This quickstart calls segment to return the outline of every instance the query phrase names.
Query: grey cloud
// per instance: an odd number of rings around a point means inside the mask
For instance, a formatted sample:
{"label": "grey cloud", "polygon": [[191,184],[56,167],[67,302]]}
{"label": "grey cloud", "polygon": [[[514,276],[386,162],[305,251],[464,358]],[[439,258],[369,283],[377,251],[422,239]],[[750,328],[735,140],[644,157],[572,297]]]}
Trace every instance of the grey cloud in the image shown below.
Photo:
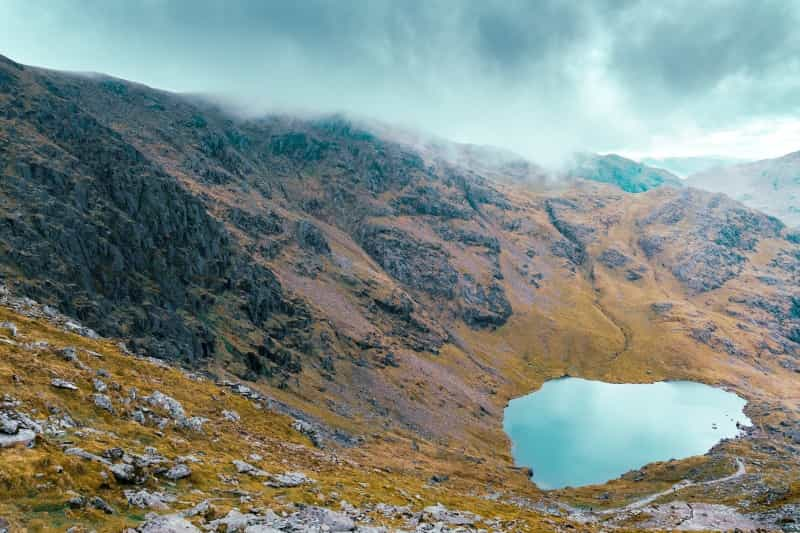
{"label": "grey cloud", "polygon": [[100,71],[173,90],[225,94],[254,113],[276,108],[349,112],[416,127],[463,141],[499,144],[544,161],[574,150],[610,151],[688,127],[724,127],[762,116],[785,116],[797,113],[800,72],[797,26],[800,4],[794,2],[601,0],[586,2],[570,0],[297,0],[292,2],[257,0],[150,0],[109,2],[105,0],[6,0],[0,8],[0,52],[20,61],[57,68]]}
{"label": "grey cloud", "polygon": [[798,19],[795,7],[789,2],[712,2],[683,2],[680,9],[654,9],[649,20],[645,17],[652,11],[641,4],[636,9],[617,20],[613,51],[614,65],[630,84],[642,80],[685,97],[692,96],[698,91],[708,90],[727,78],[739,75],[766,76],[800,56],[800,41],[796,38]]}

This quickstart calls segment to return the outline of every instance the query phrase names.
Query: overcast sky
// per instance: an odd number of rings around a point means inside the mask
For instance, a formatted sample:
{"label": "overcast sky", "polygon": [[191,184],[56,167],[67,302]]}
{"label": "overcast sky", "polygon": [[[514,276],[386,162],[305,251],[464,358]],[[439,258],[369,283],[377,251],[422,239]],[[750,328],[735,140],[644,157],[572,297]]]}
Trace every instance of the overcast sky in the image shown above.
{"label": "overcast sky", "polygon": [[800,149],[800,1],[535,0],[275,0],[0,0],[0,52],[22,63],[72,70],[97,71],[171,90],[229,95],[255,113],[271,110],[343,111],[422,129],[455,140],[503,146],[544,162],[551,162],[572,150],[615,151],[638,156],[726,155],[744,158],[770,157]]}

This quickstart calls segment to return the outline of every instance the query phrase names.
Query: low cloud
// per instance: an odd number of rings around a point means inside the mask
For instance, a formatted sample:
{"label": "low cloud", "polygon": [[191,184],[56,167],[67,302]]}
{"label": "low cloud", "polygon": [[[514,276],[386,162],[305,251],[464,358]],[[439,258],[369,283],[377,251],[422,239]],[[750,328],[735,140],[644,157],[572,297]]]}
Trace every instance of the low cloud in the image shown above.
{"label": "low cloud", "polygon": [[790,2],[598,0],[593,2],[488,0],[481,2],[406,0],[264,2],[256,0],[144,0],[140,2],[108,2],[97,0],[6,0],[0,20],[0,51],[18,61],[56,68],[100,71],[171,90],[225,95],[256,115],[270,110],[344,112],[421,129],[459,141],[498,145],[548,163],[576,150],[648,152],[656,140],[671,142],[693,131],[702,136],[744,127],[757,121],[796,121],[800,108],[800,33],[794,31],[800,21],[800,4]]}

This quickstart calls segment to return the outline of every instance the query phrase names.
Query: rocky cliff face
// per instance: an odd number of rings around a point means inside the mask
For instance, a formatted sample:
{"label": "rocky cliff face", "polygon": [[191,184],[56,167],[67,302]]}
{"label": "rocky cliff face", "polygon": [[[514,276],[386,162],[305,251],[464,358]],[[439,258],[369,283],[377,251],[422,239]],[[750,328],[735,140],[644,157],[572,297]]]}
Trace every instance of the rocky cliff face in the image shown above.
{"label": "rocky cliff face", "polygon": [[[510,465],[500,422],[505,401],[563,374],[610,380],[694,379],[727,385],[754,402],[750,417],[761,422],[790,418],[795,408],[781,403],[788,391],[796,392],[800,350],[797,277],[800,270],[800,239],[780,222],[719,195],[665,186],[632,196],[617,187],[585,182],[552,190],[530,180],[537,170],[492,161],[474,165],[483,152],[474,150],[465,158],[387,137],[340,117],[241,119],[205,102],[102,76],[77,76],[25,67],[3,59],[0,72],[0,274],[13,290],[57,307],[105,335],[126,339],[133,350],[194,366],[221,378],[245,379],[287,408],[327,427],[349,444],[357,433],[427,441],[452,463],[490,473]],[[778,445],[789,451],[789,439],[776,435]],[[501,180],[504,167],[519,175]]]}

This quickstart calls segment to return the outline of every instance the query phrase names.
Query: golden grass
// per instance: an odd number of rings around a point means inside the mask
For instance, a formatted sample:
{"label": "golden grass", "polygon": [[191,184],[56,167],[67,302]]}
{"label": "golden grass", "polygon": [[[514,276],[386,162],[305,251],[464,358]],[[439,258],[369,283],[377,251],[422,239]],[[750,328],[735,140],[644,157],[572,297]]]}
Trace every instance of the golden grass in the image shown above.
{"label": "golden grass", "polygon": [[[122,354],[110,340],[92,340],[65,333],[40,320],[26,318],[0,308],[0,321],[11,320],[19,326],[18,342],[47,341],[51,347],[36,351],[0,343],[0,379],[4,392],[23,402],[19,409],[41,419],[55,405],[84,427],[82,438],[72,433],[62,439],[95,454],[116,446],[140,454],[151,445],[168,458],[191,454],[201,459],[190,478],[173,483],[150,480],[145,487],[176,494],[179,509],[209,498],[220,516],[233,506],[243,508],[238,495],[246,492],[253,499],[243,507],[278,506],[293,502],[337,507],[342,499],[359,506],[369,503],[410,504],[416,509],[439,502],[486,516],[519,521],[522,529],[541,530],[543,518],[532,512],[476,497],[474,480],[486,478],[459,467],[448,453],[438,455],[428,443],[421,443],[426,453],[397,465],[397,457],[410,456],[410,439],[375,439],[360,449],[323,451],[311,447],[307,439],[291,429],[291,419],[266,410],[203,379],[192,379],[186,373]],[[118,485],[102,465],[64,454],[58,438],[38,437],[35,448],[0,449],[0,515],[22,530],[33,531],[62,530],[76,523],[103,530],[118,530],[142,520],[147,511],[128,507],[122,492],[127,486]],[[181,402],[188,416],[205,416],[211,420],[200,435],[168,426],[160,436],[157,430],[99,410],[91,403],[92,378],[99,367],[111,374],[104,381],[119,384],[119,390],[108,392],[121,412],[123,398],[134,386],[141,397],[158,389]],[[256,465],[272,474],[297,469],[318,481],[313,485],[288,489],[267,488],[260,479],[237,475],[231,461],[246,458],[252,452],[264,457]],[[88,497],[98,495],[118,511],[112,516],[93,509],[73,510],[67,506],[70,490]],[[55,350],[69,345],[79,349],[79,358],[94,369],[87,372],[62,359]],[[448,472],[456,476],[456,483],[433,487],[426,482],[432,472]],[[61,391],[48,385],[53,377],[72,380],[81,390]],[[237,410],[241,422],[224,421],[220,415],[223,409]],[[238,485],[229,485],[220,480],[220,474],[238,480]],[[398,446],[405,447],[408,453],[398,453]]]}

